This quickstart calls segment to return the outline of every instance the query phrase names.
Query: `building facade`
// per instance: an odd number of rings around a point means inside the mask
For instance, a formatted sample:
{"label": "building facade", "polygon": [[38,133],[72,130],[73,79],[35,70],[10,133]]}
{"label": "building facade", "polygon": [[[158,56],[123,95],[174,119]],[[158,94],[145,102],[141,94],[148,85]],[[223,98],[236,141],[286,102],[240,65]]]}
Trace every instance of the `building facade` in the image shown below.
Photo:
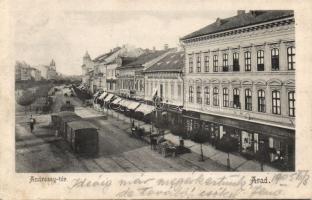
{"label": "building facade", "polygon": [[144,99],[145,95],[145,89],[144,70],[148,68],[166,56],[173,49],[167,49],[163,50],[148,50],[143,54],[138,57],[131,62],[127,64],[121,66],[117,68],[119,73],[118,76],[119,94],[123,96],[138,99]]}
{"label": "building facade", "polygon": [[51,60],[50,65],[41,65],[38,67],[41,72],[42,79],[43,78],[47,80],[56,80],[58,75],[56,69],[56,64],[54,60],[52,58],[52,62]]}
{"label": "building facade", "polygon": [[83,81],[89,88],[90,92],[94,93],[99,89],[113,93],[116,93],[117,87],[116,68],[121,66],[122,61],[121,57],[136,57],[142,54],[144,50],[128,45],[124,45],[121,47],[117,47],[110,50],[110,52],[101,55],[97,57],[92,60],[88,53],[83,57],[83,63],[82,67]]}
{"label": "building facade", "polygon": [[36,81],[40,81],[41,79],[41,71],[35,68],[31,68],[30,71],[31,78]]}
{"label": "building facade", "polygon": [[[162,124],[162,127],[170,128],[174,132],[177,126],[181,126],[182,122],[182,116],[181,118],[183,103],[183,82],[182,71],[184,64],[184,51],[175,51],[171,52],[151,66],[144,71],[145,88],[145,92],[144,99],[147,102],[158,103],[156,112],[157,112],[159,122]],[[154,98],[159,98],[158,100]]]}
{"label": "building facade", "polygon": [[182,38],[180,42],[184,45],[186,58],[184,84],[184,102],[186,130],[189,134],[202,128],[212,141],[219,140],[226,134],[237,139],[238,151],[243,154],[256,155],[260,150],[268,153],[266,161],[272,163],[282,160],[282,164],[287,165],[287,169],[294,169],[295,129],[295,25],[293,11],[251,11],[247,13],[239,11],[236,16],[225,19],[218,19],[213,23]]}

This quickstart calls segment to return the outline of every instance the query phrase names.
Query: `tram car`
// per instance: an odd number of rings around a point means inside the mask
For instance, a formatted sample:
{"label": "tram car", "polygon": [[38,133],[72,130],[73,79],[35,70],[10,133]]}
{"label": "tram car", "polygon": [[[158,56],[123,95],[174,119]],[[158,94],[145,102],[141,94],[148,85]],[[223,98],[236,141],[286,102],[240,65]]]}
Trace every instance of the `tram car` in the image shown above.
{"label": "tram car", "polygon": [[75,110],[74,104],[73,106],[70,102],[71,101],[65,101],[67,102],[60,107],[60,111],[70,111],[74,112]]}
{"label": "tram car", "polygon": [[75,113],[70,111],[62,111],[62,112],[51,114],[51,125],[66,142],[68,142],[73,151],[78,154],[89,155],[96,155],[98,152],[98,133],[97,128],[93,126],[90,122],[85,121],[79,116]]}
{"label": "tram car", "polygon": [[58,135],[60,135],[66,140],[67,135],[66,134],[66,129],[67,123],[77,120],[81,120],[82,118],[75,113],[73,112],[68,111],[64,111],[62,112],[61,112],[54,114],[51,115],[52,123],[52,124],[56,131],[58,131]]}
{"label": "tram car", "polygon": [[92,156],[97,155],[99,149],[98,138],[98,133],[97,128],[93,126],[90,122],[81,120],[77,120],[79,121],[73,121],[68,123],[67,128],[67,140],[71,146],[71,147],[75,153],[83,155],[88,155]]}

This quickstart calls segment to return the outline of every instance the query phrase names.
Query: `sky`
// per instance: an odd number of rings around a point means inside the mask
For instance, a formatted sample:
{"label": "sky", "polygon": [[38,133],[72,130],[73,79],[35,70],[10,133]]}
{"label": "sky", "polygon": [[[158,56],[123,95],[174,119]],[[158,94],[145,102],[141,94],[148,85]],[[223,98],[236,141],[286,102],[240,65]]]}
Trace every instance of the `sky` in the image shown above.
{"label": "sky", "polygon": [[11,7],[12,20],[11,18],[12,37],[14,48],[14,56],[15,60],[24,61],[34,66],[42,64],[49,64],[52,58],[55,60],[57,71],[63,74],[70,75],[80,75],[83,56],[87,50],[92,58],[107,52],[114,47],[126,44],[134,45],[134,47],[163,49],[164,44],[174,47],[178,46],[180,38],[215,21],[217,17],[224,18],[235,15],[236,11],[232,10],[227,10],[219,11],[206,8],[191,9],[181,6],[176,10],[172,4],[167,7],[163,5],[152,7],[143,5],[138,6],[132,3],[114,3],[105,6],[98,1],[67,1],[72,3],[65,3],[56,0],[52,3],[49,1],[21,1]]}

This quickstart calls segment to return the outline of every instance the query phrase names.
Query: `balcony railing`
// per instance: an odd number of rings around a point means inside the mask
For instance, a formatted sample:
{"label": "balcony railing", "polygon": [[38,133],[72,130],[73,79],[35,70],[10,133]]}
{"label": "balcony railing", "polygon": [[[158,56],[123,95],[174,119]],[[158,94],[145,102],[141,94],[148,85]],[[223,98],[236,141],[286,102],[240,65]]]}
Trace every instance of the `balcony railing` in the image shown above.
{"label": "balcony railing", "polygon": [[219,69],[220,72],[234,72],[232,71],[236,72],[234,71],[240,71],[240,66],[238,65],[228,65],[226,66],[220,66]]}

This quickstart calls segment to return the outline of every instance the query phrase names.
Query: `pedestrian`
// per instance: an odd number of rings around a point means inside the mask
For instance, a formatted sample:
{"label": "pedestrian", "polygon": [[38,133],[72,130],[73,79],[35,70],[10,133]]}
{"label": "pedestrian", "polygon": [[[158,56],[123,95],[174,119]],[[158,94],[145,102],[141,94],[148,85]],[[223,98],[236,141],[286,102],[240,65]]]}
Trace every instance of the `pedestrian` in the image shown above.
{"label": "pedestrian", "polygon": [[35,123],[35,120],[32,116],[31,114],[30,120],[30,124],[29,122],[30,126],[31,134],[33,132]]}

